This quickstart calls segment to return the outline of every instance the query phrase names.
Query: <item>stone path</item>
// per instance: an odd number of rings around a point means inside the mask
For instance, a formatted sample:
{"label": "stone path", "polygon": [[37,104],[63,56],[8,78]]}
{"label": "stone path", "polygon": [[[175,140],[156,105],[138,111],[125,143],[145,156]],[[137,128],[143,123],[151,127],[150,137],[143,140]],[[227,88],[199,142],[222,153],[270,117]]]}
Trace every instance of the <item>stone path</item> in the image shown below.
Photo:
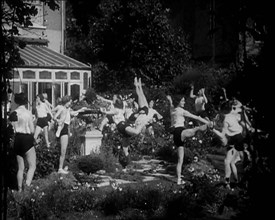
{"label": "stone path", "polygon": [[[172,175],[166,172],[167,163],[161,160],[151,159],[144,159],[137,161],[132,161],[132,165],[129,169],[125,171],[125,175],[128,172],[135,172],[141,175],[142,177],[142,182],[155,181],[153,180],[161,179],[165,179],[169,181],[175,182],[176,180],[175,175]],[[121,179],[113,178],[109,176],[102,174],[95,174],[98,175],[96,176],[101,178],[101,182],[96,185],[99,187],[101,187],[110,185],[115,182],[117,184],[123,184],[134,183],[137,181],[130,181]],[[134,168],[137,167],[139,168]]]}
{"label": "stone path", "polygon": [[[126,170],[125,175],[132,173],[138,174],[142,178],[142,182],[145,182],[157,180],[164,180],[176,183],[176,177],[175,172],[176,168],[176,164],[170,164],[164,161],[155,159],[146,159],[144,158],[138,161],[132,161],[132,164],[128,170]],[[99,182],[96,187],[101,187],[110,185],[113,183],[122,184],[134,183],[138,181],[131,181],[118,178],[113,178],[105,174],[94,174],[94,178],[95,177],[99,178]],[[219,172],[222,178],[224,174],[224,155],[207,155],[207,159]]]}
{"label": "stone path", "polygon": [[[136,174],[142,179],[142,182],[145,182],[157,180],[164,180],[176,183],[176,177],[175,172],[176,168],[176,164],[170,164],[164,161],[155,159],[148,159],[144,158],[138,161],[132,161],[132,166],[131,164],[130,169],[126,170],[125,175],[127,175],[127,173]],[[112,183],[121,184],[135,183],[138,181],[131,181],[123,179],[117,178],[113,178],[110,176],[103,174],[94,174],[94,177],[96,177],[100,180],[96,187],[101,187],[111,185]],[[218,154],[209,154],[206,158],[220,174],[222,180],[224,176],[224,155]],[[243,169],[241,163],[238,163],[237,166],[239,174],[242,175]]]}

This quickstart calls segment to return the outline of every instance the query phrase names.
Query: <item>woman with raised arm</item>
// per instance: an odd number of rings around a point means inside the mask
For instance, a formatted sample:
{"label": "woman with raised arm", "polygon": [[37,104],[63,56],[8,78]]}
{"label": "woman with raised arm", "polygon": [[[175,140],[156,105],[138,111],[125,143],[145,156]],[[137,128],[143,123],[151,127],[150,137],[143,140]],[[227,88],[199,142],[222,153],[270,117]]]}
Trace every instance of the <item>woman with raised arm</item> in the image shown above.
{"label": "woman with raised arm", "polygon": [[190,98],[195,98],[195,108],[196,114],[202,117],[207,117],[205,106],[208,102],[208,100],[205,94],[205,88],[201,88],[198,92],[197,95],[194,95],[194,86],[193,84],[191,85]]}
{"label": "woman with raised arm", "polygon": [[[177,184],[180,185],[186,183],[182,180],[181,176],[182,168],[184,157],[184,145],[186,138],[188,138],[193,137],[196,133],[198,131],[203,131],[207,129],[207,124],[209,124],[209,121],[205,119],[195,115],[184,109],[185,103],[185,99],[183,96],[177,104],[177,107],[173,107],[175,106],[170,95],[166,95],[170,105],[171,124],[172,129],[173,128],[172,132],[175,146],[177,147],[178,159],[176,170],[177,176]],[[203,123],[205,124],[203,125],[192,128],[186,128],[185,123],[185,118],[188,117],[196,120]]]}

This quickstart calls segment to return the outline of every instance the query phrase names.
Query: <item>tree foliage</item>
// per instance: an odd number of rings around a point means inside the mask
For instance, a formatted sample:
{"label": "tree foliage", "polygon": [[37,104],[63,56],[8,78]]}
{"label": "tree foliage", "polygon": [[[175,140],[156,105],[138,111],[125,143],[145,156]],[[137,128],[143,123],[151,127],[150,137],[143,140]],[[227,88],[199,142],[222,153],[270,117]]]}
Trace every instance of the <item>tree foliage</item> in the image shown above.
{"label": "tree foliage", "polygon": [[179,74],[186,64],[190,57],[190,48],[188,40],[188,35],[179,28],[174,29],[170,23],[169,18],[169,9],[164,8],[159,0],[150,1],[148,0],[133,0],[129,1],[117,0],[102,0],[98,6],[97,14],[89,17],[89,46],[88,50],[92,53],[89,56],[93,65],[95,74],[94,75],[96,89],[102,91],[106,90],[110,91],[132,86],[132,82],[135,75],[142,77],[147,83],[160,85],[172,79],[174,76]]}
{"label": "tree foliage", "polygon": [[[8,79],[12,79],[11,69],[15,66],[21,62],[18,47],[24,47],[24,43],[16,41],[14,37],[19,36],[19,28],[26,28],[32,25],[31,18],[37,14],[37,10],[31,1],[15,0],[6,0],[1,2],[1,72],[3,77]],[[44,2],[47,5],[53,10],[59,9],[59,3],[55,0],[43,0],[40,2]]]}

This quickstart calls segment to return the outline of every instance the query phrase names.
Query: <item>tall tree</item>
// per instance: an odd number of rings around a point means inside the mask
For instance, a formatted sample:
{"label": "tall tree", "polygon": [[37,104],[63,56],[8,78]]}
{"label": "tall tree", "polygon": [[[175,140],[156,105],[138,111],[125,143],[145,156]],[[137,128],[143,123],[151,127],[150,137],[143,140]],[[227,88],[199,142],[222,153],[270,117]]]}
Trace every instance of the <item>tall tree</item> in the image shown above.
{"label": "tall tree", "polygon": [[[36,15],[37,11],[35,7],[31,4],[31,1],[15,0],[5,0],[0,2],[0,20],[1,24],[0,43],[0,74],[1,79],[0,83],[1,93],[1,113],[2,117],[1,122],[1,150],[0,154],[1,168],[0,184],[1,196],[0,204],[1,210],[1,219],[6,219],[7,209],[6,198],[7,200],[7,151],[9,144],[9,131],[7,128],[7,101],[8,93],[10,89],[9,81],[12,77],[12,68],[16,66],[20,62],[20,58],[18,46],[23,47],[24,45],[14,39],[19,34],[18,27],[22,28],[27,27],[32,25],[31,21],[31,17]],[[53,0],[41,0],[46,4],[52,9],[54,10],[59,8],[57,1]]]}
{"label": "tall tree", "polygon": [[89,53],[90,62],[94,68],[94,73],[95,85],[97,90],[108,90],[110,91],[132,86],[132,80],[135,74],[143,77],[145,81],[150,82],[150,84],[162,84],[169,81],[176,75],[180,74],[185,67],[190,58],[189,35],[183,32],[181,28],[174,29],[169,21],[170,11],[168,8],[164,8],[159,0],[133,0],[129,1],[119,0],[102,0],[97,8],[96,13],[89,17],[89,34],[88,38],[90,55]]}

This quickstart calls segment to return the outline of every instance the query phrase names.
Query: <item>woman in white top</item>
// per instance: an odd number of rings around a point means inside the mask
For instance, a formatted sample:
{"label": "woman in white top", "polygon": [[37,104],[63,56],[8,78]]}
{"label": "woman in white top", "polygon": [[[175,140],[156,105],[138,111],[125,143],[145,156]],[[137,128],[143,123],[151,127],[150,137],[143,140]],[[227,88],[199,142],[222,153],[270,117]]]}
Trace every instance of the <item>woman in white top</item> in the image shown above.
{"label": "woman in white top", "polygon": [[154,102],[155,104],[154,100],[150,100],[149,104],[148,119],[147,129],[149,133],[153,138],[154,136],[154,130],[152,124],[152,123],[156,121],[155,118],[156,116],[157,120],[161,120],[163,117],[158,111],[153,108],[154,106]]}
{"label": "woman in white top", "polygon": [[194,87],[195,86],[191,85],[190,97],[195,99],[195,108],[196,114],[202,117],[207,117],[205,106],[208,102],[208,100],[205,94],[205,88],[201,88],[198,92],[197,95],[194,95]]}
{"label": "woman in white top", "polygon": [[230,187],[230,182],[231,174],[233,171],[234,178],[238,183],[238,174],[237,170],[236,163],[241,160],[241,156],[240,152],[244,150],[244,136],[242,135],[245,124],[241,117],[241,110],[242,112],[241,106],[242,106],[240,102],[228,101],[223,104],[221,108],[222,113],[221,115],[222,127],[219,131],[214,125],[213,131],[221,140],[224,146],[228,146],[226,156],[224,161],[225,169],[225,180],[228,187]]}
{"label": "woman in white top", "polygon": [[[168,95],[167,98],[169,102],[170,106],[171,124],[172,129],[173,127],[173,133],[172,131],[175,146],[177,147],[178,159],[176,171],[177,171],[177,183],[178,185],[186,183],[181,179],[182,166],[184,157],[184,143],[186,139],[186,138],[193,137],[196,133],[198,131],[203,131],[207,129],[207,125],[206,124],[209,124],[209,121],[193,114],[192,114],[188,111],[184,109],[185,104],[185,100],[184,96],[179,102],[176,108],[174,105],[171,96]],[[201,122],[205,124],[204,125],[192,128],[185,128],[185,117],[187,117],[192,118]]]}
{"label": "woman in white top", "polygon": [[[96,98],[102,101],[103,102],[107,103],[109,106],[107,111],[112,111],[114,108],[114,104],[118,98],[117,94],[114,94],[112,100],[106,99],[99,95],[95,96],[98,97]],[[106,117],[104,117],[100,124],[98,128],[101,131],[103,131],[104,127],[109,123],[109,124],[113,124],[114,123],[113,119],[111,115],[107,114]]]}
{"label": "woman in white top", "polygon": [[48,127],[49,125],[48,114],[52,117],[51,109],[48,106],[45,102],[44,96],[40,94],[36,96],[36,111],[37,119],[35,131],[34,136],[35,140],[37,141],[38,136],[41,132],[43,130],[45,141],[48,148],[50,147],[50,144],[48,136]]}
{"label": "woman in white top", "polygon": [[148,104],[142,88],[142,86],[141,79],[138,80],[135,76],[134,82],[135,88],[136,86],[136,91],[138,98],[139,109],[137,113],[135,115],[135,119],[133,122],[129,120],[126,120],[124,115],[125,111],[124,104],[122,100],[118,98],[115,103],[114,105],[115,109],[108,111],[104,111],[104,109],[100,109],[106,114],[113,115],[113,120],[115,121],[117,129],[123,136],[122,145],[125,156],[129,159],[128,157],[129,153],[129,139],[130,137],[139,135],[143,130],[148,122]]}
{"label": "woman in white top", "polygon": [[15,94],[14,100],[18,107],[10,115],[9,119],[12,123],[15,132],[14,149],[16,155],[18,166],[17,178],[18,186],[18,191],[22,191],[23,179],[24,170],[25,168],[24,163],[24,159],[26,159],[28,164],[28,169],[26,177],[26,185],[30,187],[36,168],[36,154],[34,146],[34,139],[33,135],[34,131],[34,128],[31,111],[27,110],[25,106],[28,102],[27,98],[24,93]]}
{"label": "woman in white top", "polygon": [[74,111],[70,108],[72,101],[72,100],[70,96],[64,96],[61,101],[61,102],[63,106],[58,108],[57,112],[54,116],[54,120],[57,121],[59,129],[60,129],[60,134],[56,135],[60,138],[61,148],[61,153],[59,161],[59,166],[58,173],[64,174],[68,174],[68,171],[63,169],[64,162],[66,154],[67,147],[69,142],[69,127],[71,120],[71,116],[76,116],[78,113],[88,108],[84,107],[76,111]]}

